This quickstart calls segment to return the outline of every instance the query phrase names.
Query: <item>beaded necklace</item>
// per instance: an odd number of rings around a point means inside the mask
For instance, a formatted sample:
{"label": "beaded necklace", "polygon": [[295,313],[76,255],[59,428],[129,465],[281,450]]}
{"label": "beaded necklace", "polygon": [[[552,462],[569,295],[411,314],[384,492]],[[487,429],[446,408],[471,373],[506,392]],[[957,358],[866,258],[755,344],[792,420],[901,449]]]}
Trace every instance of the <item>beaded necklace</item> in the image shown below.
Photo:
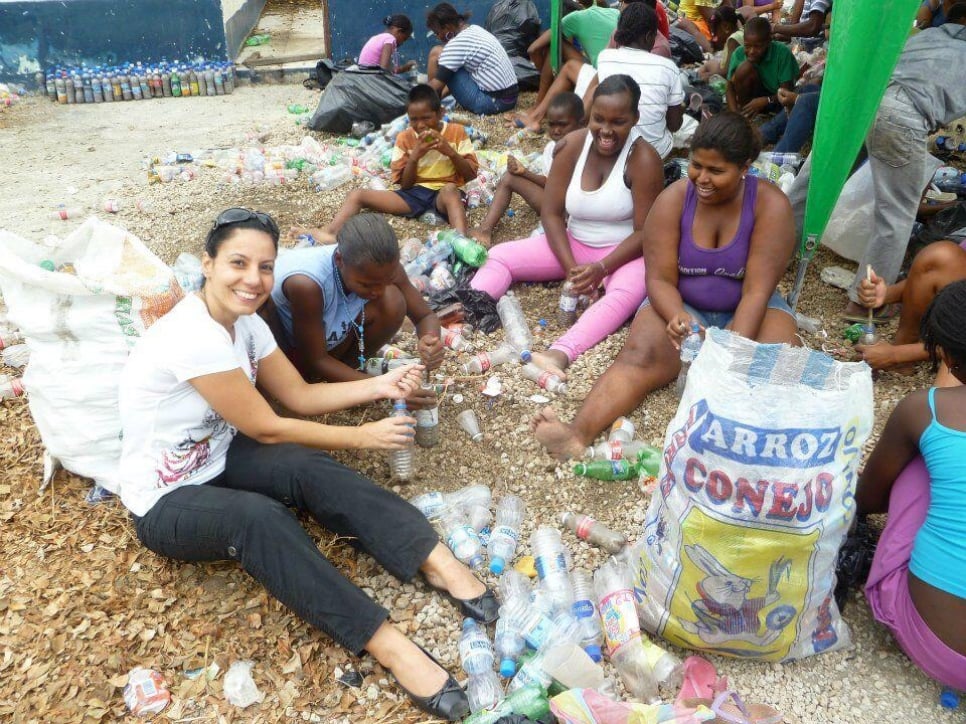
{"label": "beaded necklace", "polygon": [[[357,333],[359,354],[358,359],[360,371],[365,371],[366,356],[365,355],[364,330],[365,318],[365,306],[364,304],[361,315],[361,321],[357,323],[353,320],[350,320],[350,324],[354,327]],[[333,269],[336,275],[337,287],[343,303],[348,311],[348,303],[344,288],[344,284],[338,266],[333,262]]]}

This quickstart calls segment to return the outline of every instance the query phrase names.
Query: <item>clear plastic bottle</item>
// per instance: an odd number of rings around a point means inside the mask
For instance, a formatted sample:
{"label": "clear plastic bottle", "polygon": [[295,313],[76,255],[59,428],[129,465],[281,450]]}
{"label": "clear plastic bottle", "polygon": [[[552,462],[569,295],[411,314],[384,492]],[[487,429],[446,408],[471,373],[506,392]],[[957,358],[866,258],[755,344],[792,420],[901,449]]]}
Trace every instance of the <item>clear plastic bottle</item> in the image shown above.
{"label": "clear plastic bottle", "polygon": [[428,211],[420,216],[418,220],[422,223],[433,226],[437,226],[444,223],[442,217],[433,211]]}
{"label": "clear plastic bottle", "polygon": [[455,351],[460,351],[472,354],[475,350],[475,346],[464,337],[459,331],[443,328],[443,342],[444,346]]}
{"label": "clear plastic bottle", "polygon": [[529,600],[524,600],[518,596],[508,601],[505,601],[500,609],[500,616],[507,618],[509,622],[520,634],[531,648],[539,649],[547,643],[554,628],[554,622],[539,609],[531,604]]}
{"label": "clear plastic bottle", "polygon": [[525,687],[537,685],[543,690],[547,690],[553,683],[553,679],[546,671],[543,665],[547,650],[539,650],[522,664],[508,686],[508,692],[511,694]]}
{"label": "clear plastic bottle", "polygon": [[[432,407],[420,409],[414,411],[414,416],[416,420],[415,435],[415,441],[420,447],[427,448],[434,447],[439,444],[439,409],[437,404]],[[423,391],[433,391],[434,385],[425,382],[422,386]]]}
{"label": "clear plastic bottle", "polygon": [[483,564],[482,547],[477,531],[470,525],[466,515],[459,506],[450,506],[444,509],[440,517],[440,525],[447,543],[456,558],[475,570],[481,568]]}
{"label": "clear plastic bottle", "polygon": [[504,329],[505,338],[507,342],[517,353],[523,362],[528,362],[531,358],[531,351],[533,340],[532,335],[521,306],[513,292],[508,292],[497,301],[497,311]]}
{"label": "clear plastic bottle", "polygon": [[492,519],[490,509],[492,494],[489,486],[482,484],[476,484],[467,486],[451,493],[446,496],[447,503],[451,505],[457,505],[462,508],[474,530],[478,532],[487,527]]}
{"label": "clear plastic bottle", "polygon": [[627,540],[623,535],[609,528],[590,516],[571,512],[565,512],[560,515],[560,521],[562,525],[573,532],[579,538],[602,548],[612,554],[617,554],[626,546]]}
{"label": "clear plastic bottle", "polygon": [[509,678],[515,674],[516,668],[516,662],[524,651],[525,643],[521,634],[513,625],[509,618],[502,616],[498,619],[495,630],[494,639],[496,656],[499,660],[499,672],[502,677]]}
{"label": "clear plastic bottle", "polygon": [[476,354],[474,358],[462,365],[462,370],[465,375],[484,373],[496,366],[520,359],[518,354],[509,344],[505,343],[492,352],[480,352]]}
{"label": "clear plastic bottle", "polygon": [[513,494],[507,494],[502,497],[496,508],[496,523],[493,529],[487,549],[490,560],[490,571],[498,576],[503,572],[506,564],[512,561],[517,547],[520,527],[524,519],[526,510],[523,500]]}
{"label": "clear plastic bottle", "polygon": [[636,459],[639,452],[649,447],[644,441],[636,440],[631,440],[626,442],[618,440],[609,440],[586,448],[585,453],[585,457],[589,459],[600,460],[619,460],[623,459],[632,460]]}
{"label": "clear plastic bottle", "polygon": [[604,639],[610,659],[618,670],[626,688],[633,698],[646,703],[658,702],[658,687],[646,658],[641,639],[640,625],[631,583],[630,573],[625,564],[611,557],[594,573],[594,586],[603,625]]}
{"label": "clear plastic bottle", "polygon": [[479,674],[493,670],[494,655],[490,641],[484,628],[475,620],[471,618],[465,618],[463,622],[462,631],[459,643],[459,651],[462,668],[469,675]]}
{"label": "clear plastic bottle", "polygon": [[678,658],[642,634],[641,640],[646,659],[656,682],[666,693],[677,694],[683,682],[683,664]]}
{"label": "clear plastic bottle", "polygon": [[539,580],[553,600],[555,612],[570,611],[573,603],[573,594],[560,532],[557,528],[541,527],[536,530],[531,537],[531,547]]}
{"label": "clear plastic bottle", "polygon": [[25,391],[23,387],[22,380],[18,377],[12,377],[5,375],[0,375],[0,399],[9,399],[22,396]]}
{"label": "clear plastic bottle", "polygon": [[569,281],[564,281],[561,289],[558,306],[558,322],[561,327],[569,329],[576,321],[577,317],[578,296],[573,290],[573,284]]}
{"label": "clear plastic bottle", "polygon": [[632,421],[626,417],[622,416],[617,418],[611,426],[608,436],[608,441],[613,441],[628,442],[633,440],[636,429]]}
{"label": "clear plastic bottle", "polygon": [[24,367],[28,363],[30,355],[30,350],[26,344],[20,343],[3,349],[0,354],[3,364],[9,367],[20,368]]}
{"label": "clear plastic bottle", "polygon": [[602,658],[603,633],[595,596],[592,575],[584,569],[575,569],[571,574],[574,600],[572,611],[579,627],[580,645],[595,662],[600,662]]}
{"label": "clear plastic bottle", "polygon": [[700,333],[700,325],[696,322],[692,322],[690,332],[686,338],[681,342],[680,353],[681,367],[677,381],[677,394],[680,399],[682,397],[686,386],[687,376],[691,365],[701,349],[702,341]]}
{"label": "clear plastic bottle", "polygon": [[494,724],[501,719],[512,714],[522,715],[531,720],[544,720],[549,714],[550,710],[546,690],[537,685],[522,687],[508,694],[504,700],[494,709],[476,713],[465,719],[463,724]]}
{"label": "clear plastic bottle", "polygon": [[386,359],[382,357],[375,357],[366,359],[364,370],[368,375],[377,376],[406,365],[418,362],[415,358]]}
{"label": "clear plastic bottle", "polygon": [[[389,459],[391,475],[394,479],[402,481],[409,481],[413,475],[413,445],[411,443],[402,449],[389,451]],[[408,417],[409,413],[407,409],[406,401],[401,399],[394,401],[392,416],[397,417]]]}
{"label": "clear plastic bottle", "polygon": [[542,388],[549,392],[561,395],[565,395],[567,391],[567,385],[559,376],[547,370],[541,368],[530,361],[522,366],[521,373],[524,377],[536,383]]}
{"label": "clear plastic bottle", "polygon": [[436,491],[422,494],[410,500],[410,504],[417,508],[429,521],[438,520],[448,506],[443,493]]}
{"label": "clear plastic bottle", "polygon": [[505,604],[513,600],[518,599],[529,601],[532,593],[532,588],[529,578],[521,572],[511,568],[503,572],[498,579],[498,591],[500,600]]}

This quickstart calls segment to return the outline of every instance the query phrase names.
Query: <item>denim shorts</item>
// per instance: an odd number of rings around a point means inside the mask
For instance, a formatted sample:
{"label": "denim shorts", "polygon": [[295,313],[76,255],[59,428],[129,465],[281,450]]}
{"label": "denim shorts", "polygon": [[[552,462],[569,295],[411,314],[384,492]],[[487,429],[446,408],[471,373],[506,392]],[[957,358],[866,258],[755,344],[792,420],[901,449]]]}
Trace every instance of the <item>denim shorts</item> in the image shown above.
{"label": "denim shorts", "polygon": [[[684,303],[684,307],[688,314],[704,328],[716,327],[723,330],[730,324],[734,317],[734,311],[720,311],[700,310]],[[771,296],[766,304],[767,309],[773,309],[785,312],[794,318],[794,312],[777,290]],[[647,297],[640,307],[638,311],[650,306],[650,302]]]}

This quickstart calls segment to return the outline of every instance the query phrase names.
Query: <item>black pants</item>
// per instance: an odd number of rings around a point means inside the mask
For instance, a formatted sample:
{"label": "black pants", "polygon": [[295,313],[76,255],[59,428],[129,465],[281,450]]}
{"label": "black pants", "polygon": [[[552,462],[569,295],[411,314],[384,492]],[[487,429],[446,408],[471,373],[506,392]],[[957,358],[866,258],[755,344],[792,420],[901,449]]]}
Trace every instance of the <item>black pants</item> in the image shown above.
{"label": "black pants", "polygon": [[354,653],[360,653],[385,619],[388,613],[350,582],[328,561],[289,508],[308,512],[319,524],[340,535],[356,537],[358,546],[373,556],[386,570],[403,581],[413,578],[439,540],[435,532],[423,515],[406,501],[342,465],[320,451],[293,444],[262,445],[238,433],[229,449],[224,473],[206,484],[184,486],[163,496],[143,518],[134,517],[138,537],[147,548],[161,555],[184,561],[237,560],[249,574],[302,619],[321,630]]}

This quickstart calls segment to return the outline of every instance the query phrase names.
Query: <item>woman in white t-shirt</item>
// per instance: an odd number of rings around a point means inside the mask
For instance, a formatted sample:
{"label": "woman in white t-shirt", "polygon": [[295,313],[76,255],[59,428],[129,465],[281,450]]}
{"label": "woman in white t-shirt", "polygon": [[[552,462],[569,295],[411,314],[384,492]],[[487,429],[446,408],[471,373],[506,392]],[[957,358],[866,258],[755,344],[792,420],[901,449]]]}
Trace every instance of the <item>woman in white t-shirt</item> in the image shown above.
{"label": "woman in white t-shirt", "polygon": [[207,237],[203,262],[205,284],[152,326],[133,350],[120,381],[120,406],[123,434],[121,499],[132,515],[138,537],[152,552],[184,561],[234,560],[300,617],[355,653],[367,651],[392,672],[416,704],[434,716],[455,721],[468,711],[466,694],[441,666],[387,622],[387,612],[346,579],[326,559],[291,511],[304,511],[332,532],[351,537],[395,576],[406,581],[418,572],[457,603],[464,615],[492,622],[498,606],[492,593],[442,544],[422,514],[402,499],[331,459],[323,450],[357,448],[398,449],[410,442],[414,419],[390,417],[356,427],[338,427],[277,415],[256,386],[298,415],[314,416],[379,399],[405,397],[419,382],[419,366],[409,366],[369,380],[308,385],[277,346],[265,322],[254,313],[271,292],[279,229],[268,215],[234,207],[220,214]]}

